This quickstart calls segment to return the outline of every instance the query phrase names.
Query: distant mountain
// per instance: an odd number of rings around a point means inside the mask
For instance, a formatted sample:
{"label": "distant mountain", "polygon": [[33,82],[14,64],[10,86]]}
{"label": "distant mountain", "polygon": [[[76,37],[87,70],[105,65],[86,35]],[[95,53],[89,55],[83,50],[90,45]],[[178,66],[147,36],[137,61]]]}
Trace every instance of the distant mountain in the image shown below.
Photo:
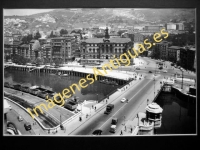
{"label": "distant mountain", "polygon": [[117,9],[101,8],[99,9],[59,9],[48,12],[40,13],[32,15],[26,16],[4,16],[4,33],[21,32],[30,32],[38,30],[40,31],[44,31],[44,33],[48,32],[52,30],[64,28],[69,30],[73,28],[85,27],[89,27],[98,25],[102,25],[104,26],[108,24],[119,25],[129,25],[134,26],[132,25],[147,24],[158,24],[166,23],[172,21],[193,21],[195,18],[195,9]]}

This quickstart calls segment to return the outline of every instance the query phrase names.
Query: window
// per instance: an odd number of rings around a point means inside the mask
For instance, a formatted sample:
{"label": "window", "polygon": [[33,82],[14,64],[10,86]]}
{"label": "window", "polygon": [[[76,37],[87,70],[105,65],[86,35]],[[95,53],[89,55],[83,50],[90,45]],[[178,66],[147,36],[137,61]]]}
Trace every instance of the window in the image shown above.
{"label": "window", "polygon": [[95,53],[95,49],[93,49],[93,53]]}
{"label": "window", "polygon": [[115,53],[117,53],[117,48],[115,48]]}
{"label": "window", "polygon": [[93,55],[94,60],[95,59],[95,55]]}

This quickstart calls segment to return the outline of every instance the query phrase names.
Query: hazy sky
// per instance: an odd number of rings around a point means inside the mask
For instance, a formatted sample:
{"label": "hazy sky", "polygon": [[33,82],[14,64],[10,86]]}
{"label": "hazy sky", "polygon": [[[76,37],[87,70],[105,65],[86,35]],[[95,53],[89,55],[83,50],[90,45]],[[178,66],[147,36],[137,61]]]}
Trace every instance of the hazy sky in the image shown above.
{"label": "hazy sky", "polygon": [[39,13],[46,12],[54,10],[55,9],[4,9],[4,16],[16,15],[20,15],[21,16],[34,14]]}

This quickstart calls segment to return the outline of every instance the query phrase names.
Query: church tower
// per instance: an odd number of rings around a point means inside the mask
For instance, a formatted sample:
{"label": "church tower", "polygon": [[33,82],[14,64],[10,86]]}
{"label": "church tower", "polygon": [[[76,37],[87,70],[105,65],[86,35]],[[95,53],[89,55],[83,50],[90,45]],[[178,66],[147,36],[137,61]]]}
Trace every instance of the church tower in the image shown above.
{"label": "church tower", "polygon": [[106,27],[105,32],[105,39],[109,39],[110,37],[109,33],[108,32],[108,27]]}

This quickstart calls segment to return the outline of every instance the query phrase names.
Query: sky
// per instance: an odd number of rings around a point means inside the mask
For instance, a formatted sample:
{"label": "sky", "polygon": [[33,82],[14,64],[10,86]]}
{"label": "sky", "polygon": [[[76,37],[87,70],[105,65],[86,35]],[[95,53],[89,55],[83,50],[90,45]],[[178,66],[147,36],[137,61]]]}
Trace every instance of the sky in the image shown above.
{"label": "sky", "polygon": [[22,16],[26,15],[30,15],[39,13],[46,12],[54,10],[55,9],[4,9],[4,16],[8,16],[17,15]]}

